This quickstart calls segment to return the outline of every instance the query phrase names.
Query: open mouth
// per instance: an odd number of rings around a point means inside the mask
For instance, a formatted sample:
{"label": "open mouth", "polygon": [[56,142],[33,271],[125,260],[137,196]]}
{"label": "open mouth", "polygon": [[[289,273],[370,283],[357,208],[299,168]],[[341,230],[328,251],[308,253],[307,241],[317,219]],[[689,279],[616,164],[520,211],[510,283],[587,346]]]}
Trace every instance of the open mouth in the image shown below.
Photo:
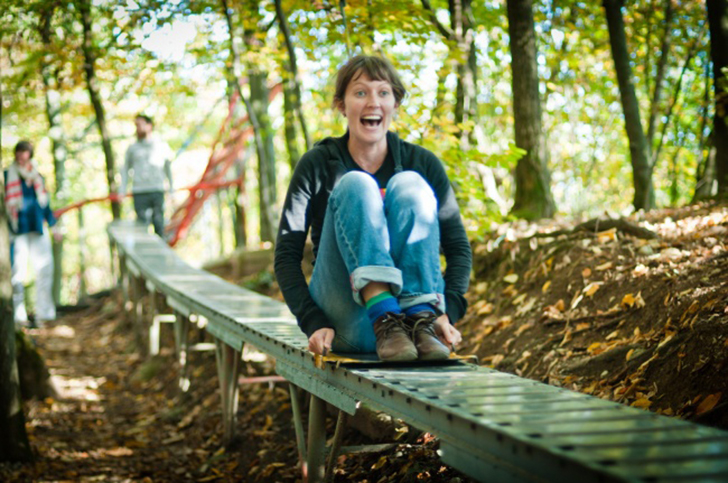
{"label": "open mouth", "polygon": [[379,126],[382,122],[382,117],[377,115],[370,115],[366,116],[363,116],[361,119],[362,124],[366,126],[374,127]]}

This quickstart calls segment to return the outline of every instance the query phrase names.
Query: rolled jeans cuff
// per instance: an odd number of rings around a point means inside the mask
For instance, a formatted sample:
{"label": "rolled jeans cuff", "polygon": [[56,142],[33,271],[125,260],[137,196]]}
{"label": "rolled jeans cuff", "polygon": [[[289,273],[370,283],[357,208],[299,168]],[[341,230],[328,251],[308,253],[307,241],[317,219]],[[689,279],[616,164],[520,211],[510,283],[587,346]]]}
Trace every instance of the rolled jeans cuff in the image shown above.
{"label": "rolled jeans cuff", "polygon": [[388,283],[393,296],[397,297],[401,293],[403,283],[401,270],[393,267],[379,266],[364,266],[355,269],[350,275],[350,279],[353,297],[357,304],[364,306],[365,302],[362,298],[360,291],[367,285],[372,282]]}
{"label": "rolled jeans cuff", "polygon": [[407,295],[400,297],[399,301],[401,309],[405,310],[410,307],[421,304],[429,304],[437,311],[439,316],[446,313],[446,306],[444,294],[434,293],[428,294],[421,294]]}

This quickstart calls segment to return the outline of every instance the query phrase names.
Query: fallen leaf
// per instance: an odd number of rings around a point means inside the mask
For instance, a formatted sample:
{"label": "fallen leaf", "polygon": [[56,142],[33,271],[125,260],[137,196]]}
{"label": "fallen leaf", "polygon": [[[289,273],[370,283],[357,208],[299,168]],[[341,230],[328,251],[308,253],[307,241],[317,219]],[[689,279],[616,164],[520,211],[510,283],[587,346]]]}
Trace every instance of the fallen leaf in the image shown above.
{"label": "fallen leaf", "polygon": [[584,278],[588,278],[592,273],[591,269],[587,267],[588,268],[584,268],[583,272],[582,270],[582,275]]}
{"label": "fallen leaf", "polygon": [[478,315],[487,315],[492,313],[494,308],[494,307],[492,303],[485,303],[478,309],[477,314]]}
{"label": "fallen leaf", "polygon": [[664,249],[660,252],[660,256],[661,260],[666,261],[676,261],[683,258],[683,254],[681,250],[673,247]]}
{"label": "fallen leaf", "polygon": [[512,301],[512,305],[520,305],[525,299],[527,295],[526,293],[522,293]]}
{"label": "fallen leaf", "polygon": [[717,404],[720,400],[722,396],[722,392],[718,392],[707,396],[698,406],[696,410],[696,415],[700,415],[713,409]]}
{"label": "fallen leaf", "polygon": [[633,308],[631,307],[640,308],[646,305],[644,300],[641,295],[641,291],[635,296],[632,294],[626,294],[623,298],[621,302],[621,306],[627,308]]}
{"label": "fallen leaf", "polygon": [[646,275],[649,271],[648,267],[642,264],[638,264],[632,271],[632,275],[635,277]]}
{"label": "fallen leaf", "polygon": [[525,331],[533,327],[533,324],[531,323],[521,325],[514,333],[517,337],[518,336]]}
{"label": "fallen leaf", "polygon": [[596,351],[603,352],[599,350],[602,348],[603,344],[599,342],[594,342],[587,348],[587,352],[591,354],[595,354],[599,352]]}
{"label": "fallen leaf", "polygon": [[591,297],[598,291],[603,282],[593,282],[589,284],[583,289],[583,292],[586,296]]}
{"label": "fallen leaf", "polygon": [[597,241],[600,243],[605,243],[609,241],[614,241],[617,237],[617,232],[616,228],[612,228],[612,229],[597,233]]}
{"label": "fallen leaf", "polygon": [[551,281],[549,280],[550,281],[546,281],[542,287],[542,293],[544,293],[545,294],[549,289],[551,285]]}
{"label": "fallen leaf", "polygon": [[571,303],[571,309],[575,309],[581,301],[583,298],[583,294],[577,293],[573,299]]}
{"label": "fallen leaf", "polygon": [[535,304],[537,300],[536,297],[532,297],[525,303],[521,305],[520,306],[516,311],[516,316],[520,316],[527,313],[531,311]]}
{"label": "fallen leaf", "polygon": [[519,277],[518,274],[512,273],[513,274],[506,275],[503,280],[508,283],[513,284],[515,284],[518,280]]}
{"label": "fallen leaf", "polygon": [[494,355],[483,358],[483,362],[485,363],[489,363],[494,368],[503,360],[505,356],[501,354],[496,354]]}
{"label": "fallen leaf", "polygon": [[560,346],[562,346],[566,344],[572,340],[572,333],[571,329],[569,329],[565,332],[564,337],[559,345]]}
{"label": "fallen leaf", "polygon": [[652,403],[649,399],[645,398],[641,398],[636,400],[631,404],[631,406],[639,408],[646,409],[650,407]]}
{"label": "fallen leaf", "polygon": [[602,271],[610,269],[613,267],[613,263],[610,261],[607,262],[598,266],[594,268],[598,271]]}

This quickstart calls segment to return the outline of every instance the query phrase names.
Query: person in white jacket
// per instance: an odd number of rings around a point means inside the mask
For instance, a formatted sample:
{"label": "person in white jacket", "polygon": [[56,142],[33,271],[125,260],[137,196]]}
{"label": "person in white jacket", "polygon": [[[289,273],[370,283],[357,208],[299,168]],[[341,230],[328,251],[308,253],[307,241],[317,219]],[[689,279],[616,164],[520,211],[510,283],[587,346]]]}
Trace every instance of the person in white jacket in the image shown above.
{"label": "person in white jacket", "polygon": [[156,234],[164,239],[164,224],[165,176],[168,182],[167,190],[171,195],[173,188],[171,165],[173,154],[168,144],[153,134],[154,125],[152,119],[148,115],[138,114],[135,119],[137,141],[130,146],[126,153],[124,166],[121,172],[121,184],[119,193],[120,197],[124,196],[127,190],[128,178],[132,179],[132,191],[134,206],[138,221],[147,225],[151,223]]}
{"label": "person in white jacket", "polygon": [[10,255],[12,270],[11,280],[13,292],[14,320],[17,326],[26,326],[30,324],[25,302],[25,286],[29,265],[33,265],[35,272],[35,323],[38,328],[56,318],[56,309],[52,295],[53,273],[54,266],[51,241],[45,228],[46,222],[56,242],[61,240],[61,234],[57,227],[56,219],[49,203],[50,198],[46,190],[44,179],[39,173],[33,157],[33,145],[28,141],[20,141],[15,148],[15,161],[4,171],[5,193],[5,204],[11,236]]}

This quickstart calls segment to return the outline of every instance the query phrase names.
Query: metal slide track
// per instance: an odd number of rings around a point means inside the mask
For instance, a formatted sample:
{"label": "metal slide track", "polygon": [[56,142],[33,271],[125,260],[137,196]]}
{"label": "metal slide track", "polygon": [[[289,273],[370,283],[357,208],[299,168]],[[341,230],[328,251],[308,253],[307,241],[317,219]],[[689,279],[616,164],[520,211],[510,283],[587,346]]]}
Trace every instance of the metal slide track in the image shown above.
{"label": "metal slide track", "polygon": [[[326,364],[321,369],[307,347],[307,340],[284,304],[229,283],[212,274],[189,266],[158,238],[133,224],[115,221],[107,229],[129,272],[143,279],[166,298],[179,314],[195,314],[207,319],[206,329],[219,343],[218,363],[223,395],[224,412],[234,412],[237,404],[237,363],[244,343],[249,343],[276,359],[276,370],[292,384],[352,415],[361,402],[401,419],[422,430],[429,431],[441,440],[441,460],[480,481],[487,482],[674,482],[728,482],[728,432],[654,414],[564,389],[473,365],[369,367]],[[309,470],[322,461],[309,427]]]}

